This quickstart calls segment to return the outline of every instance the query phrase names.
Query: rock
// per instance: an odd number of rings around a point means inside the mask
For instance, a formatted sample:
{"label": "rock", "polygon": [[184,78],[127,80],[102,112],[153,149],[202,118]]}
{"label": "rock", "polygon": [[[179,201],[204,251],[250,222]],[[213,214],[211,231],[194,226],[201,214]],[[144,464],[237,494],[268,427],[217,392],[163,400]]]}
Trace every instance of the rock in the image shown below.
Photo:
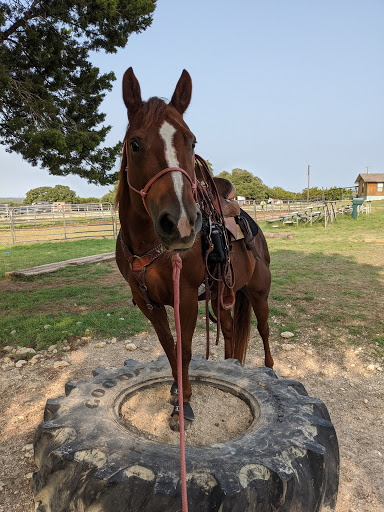
{"label": "rock", "polygon": [[70,350],[70,346],[65,346],[61,349],[65,352],[71,351]]}
{"label": "rock", "polygon": [[83,322],[80,321],[76,322],[76,325],[81,325],[82,323]]}
{"label": "rock", "polygon": [[112,315],[109,313],[108,312],[106,316],[109,317]]}
{"label": "rock", "polygon": [[52,326],[50,324],[46,324],[45,326],[44,324],[44,329],[48,329]]}
{"label": "rock", "polygon": [[28,479],[28,480],[32,479],[33,475],[33,473],[30,473],[26,474],[26,479]]}
{"label": "rock", "polygon": [[368,404],[368,399],[364,399],[364,403],[367,404]]}
{"label": "rock", "polygon": [[7,364],[11,362],[12,361],[11,358],[7,357],[3,357],[2,360],[2,362]]}
{"label": "rock", "polygon": [[3,349],[4,351],[9,353],[13,351],[14,349],[14,347],[12,346],[5,346]]}
{"label": "rock", "polygon": [[9,333],[12,335],[16,334],[16,330],[13,330]]}
{"label": "rock", "polygon": [[95,344],[95,347],[98,348],[104,348],[106,346],[106,342],[99,342]]}
{"label": "rock", "polygon": [[125,321],[125,318],[121,318],[123,317],[119,318],[119,320],[124,321]]}
{"label": "rock", "polygon": [[294,349],[295,347],[295,345],[293,344],[282,344],[281,348],[284,350],[289,351]]}
{"label": "rock", "polygon": [[52,352],[51,353],[55,350],[56,350],[57,346],[56,345],[52,345],[48,347],[48,352]]}
{"label": "rock", "polygon": [[41,354],[37,354],[31,358],[30,361],[31,364],[36,364],[39,360],[40,359],[43,357]]}
{"label": "rock", "polygon": [[284,338],[288,339],[294,337],[294,333],[287,331],[283,331],[285,332],[280,333],[280,335],[283,339]]}
{"label": "rock", "polygon": [[63,361],[55,361],[53,365],[53,368],[57,369],[66,367],[70,365],[67,361],[61,360]]}
{"label": "rock", "polygon": [[125,347],[127,350],[132,351],[133,351],[137,349],[136,345],[133,343],[128,343]]}
{"label": "rock", "polygon": [[110,341],[111,344],[116,344],[117,340],[116,338],[112,338]]}
{"label": "rock", "polygon": [[33,451],[33,443],[25,445],[24,445],[22,449],[22,451]]}
{"label": "rock", "polygon": [[375,365],[371,364],[367,366],[367,370],[372,371],[376,370],[375,369]]}
{"label": "rock", "polygon": [[17,355],[36,354],[36,352],[33,348],[21,347],[17,349],[16,352]]}
{"label": "rock", "polygon": [[20,360],[16,362],[15,365],[16,368],[20,368],[27,364],[27,361],[25,360]]}

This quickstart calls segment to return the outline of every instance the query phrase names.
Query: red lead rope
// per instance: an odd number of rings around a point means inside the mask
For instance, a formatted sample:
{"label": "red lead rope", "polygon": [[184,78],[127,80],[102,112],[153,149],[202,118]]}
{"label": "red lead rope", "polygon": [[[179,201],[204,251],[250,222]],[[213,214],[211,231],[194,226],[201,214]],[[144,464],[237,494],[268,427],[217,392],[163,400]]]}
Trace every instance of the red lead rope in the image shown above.
{"label": "red lead rope", "polygon": [[185,443],[184,436],[184,422],[183,399],[182,366],[182,356],[181,335],[180,316],[179,312],[180,300],[180,275],[182,267],[182,261],[178,253],[177,253],[172,256],[174,295],[174,315],[177,339],[177,362],[178,384],[179,417],[180,433],[180,454],[181,476],[182,506],[182,512],[188,512],[186,476]]}

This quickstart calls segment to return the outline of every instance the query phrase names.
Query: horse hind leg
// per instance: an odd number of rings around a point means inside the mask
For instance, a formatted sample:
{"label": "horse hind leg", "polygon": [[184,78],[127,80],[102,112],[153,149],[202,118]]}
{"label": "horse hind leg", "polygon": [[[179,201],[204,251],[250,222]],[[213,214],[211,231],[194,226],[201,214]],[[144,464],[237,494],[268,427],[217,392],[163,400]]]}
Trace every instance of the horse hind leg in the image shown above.
{"label": "horse hind leg", "polygon": [[262,339],[264,347],[265,361],[265,366],[273,369],[274,362],[270,351],[269,340],[269,331],[268,318],[269,314],[268,297],[260,294],[258,294],[251,298],[251,302],[253,310],[257,319],[257,328],[260,335]]}
{"label": "horse hind leg", "polygon": [[250,334],[251,320],[251,307],[249,299],[245,293],[241,290],[236,291],[236,297],[234,309],[233,345],[233,357],[239,360],[244,366]]}
{"label": "horse hind leg", "polygon": [[[232,358],[234,357],[233,336],[233,321],[232,316],[230,310],[220,310],[220,326],[222,334],[224,338],[225,346],[225,359]],[[215,298],[211,303],[214,314],[218,319],[217,308],[217,299]]]}

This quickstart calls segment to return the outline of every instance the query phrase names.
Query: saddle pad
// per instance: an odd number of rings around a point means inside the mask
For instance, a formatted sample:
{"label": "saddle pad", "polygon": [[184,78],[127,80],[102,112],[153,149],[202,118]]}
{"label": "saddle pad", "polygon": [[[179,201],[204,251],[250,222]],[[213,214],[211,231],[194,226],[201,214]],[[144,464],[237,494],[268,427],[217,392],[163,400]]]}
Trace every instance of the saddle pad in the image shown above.
{"label": "saddle pad", "polygon": [[[237,220],[238,216],[224,218],[225,224],[227,229],[231,235],[233,240],[240,240],[244,238],[244,234],[241,229],[240,225],[239,225]],[[259,228],[257,224],[244,210],[240,209],[240,216],[244,217],[248,222],[252,235],[255,236],[258,234]]]}
{"label": "saddle pad", "polygon": [[240,216],[244,217],[247,220],[253,236],[255,236],[258,234],[259,228],[257,224],[254,220],[248,213],[241,209],[240,210]]}

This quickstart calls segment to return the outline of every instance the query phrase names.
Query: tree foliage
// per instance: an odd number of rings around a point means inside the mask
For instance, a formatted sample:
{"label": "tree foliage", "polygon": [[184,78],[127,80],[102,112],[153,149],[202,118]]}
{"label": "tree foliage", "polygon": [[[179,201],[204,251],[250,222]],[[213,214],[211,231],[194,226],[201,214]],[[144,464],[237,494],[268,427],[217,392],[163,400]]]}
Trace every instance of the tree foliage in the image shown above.
{"label": "tree foliage", "polygon": [[261,179],[255,176],[247,170],[237,168],[233,169],[231,173],[224,171],[217,176],[219,177],[226,178],[234,184],[238,196],[243,196],[250,199],[256,199],[265,198],[266,196],[267,187],[263,183]]}
{"label": "tree foliage", "polygon": [[57,185],[53,187],[48,186],[35,188],[30,190],[26,193],[26,197],[23,203],[26,204],[31,204],[35,202],[41,201],[60,202],[66,202],[72,204],[76,202],[76,193],[67,186],[61,185]]}
{"label": "tree foliage", "polygon": [[118,187],[118,183],[117,181],[114,185],[113,189],[109,190],[104,196],[103,195],[100,201],[102,202],[109,203],[115,203],[116,196]]}
{"label": "tree foliage", "polygon": [[101,50],[112,52],[125,46],[131,33],[144,31],[151,23],[156,0],[0,0],[0,138],[9,151],[20,153],[31,165],[40,165],[54,175],[76,174],[87,179],[90,183],[108,184],[116,181],[116,174],[111,172],[120,149],[120,144],[110,147],[102,147],[110,127],[103,124],[106,115],[98,110],[107,90],[111,91],[114,73],[100,74],[99,69],[89,62],[89,52]]}

